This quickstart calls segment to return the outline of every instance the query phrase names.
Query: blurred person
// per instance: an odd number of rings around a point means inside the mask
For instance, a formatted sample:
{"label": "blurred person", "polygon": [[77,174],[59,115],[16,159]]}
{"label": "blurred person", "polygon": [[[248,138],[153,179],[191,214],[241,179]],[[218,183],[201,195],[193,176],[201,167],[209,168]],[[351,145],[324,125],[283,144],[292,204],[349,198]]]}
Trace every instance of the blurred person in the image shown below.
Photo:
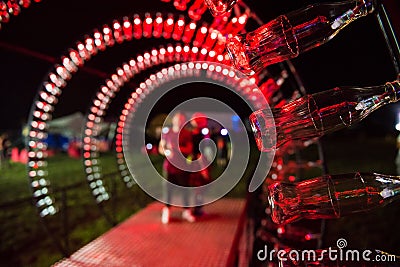
{"label": "blurred person", "polygon": [[[192,115],[190,122],[192,127],[192,135],[193,149],[191,157],[192,163],[196,165],[192,167],[199,171],[191,173],[190,185],[193,186],[200,187],[207,184],[211,181],[210,172],[210,168],[206,167],[208,162],[212,161],[212,151],[210,150],[210,146],[205,145],[203,155],[200,150],[200,143],[204,140],[211,142],[210,135],[210,131],[208,128],[208,120],[205,114],[197,112]],[[203,188],[198,188],[195,192],[195,205],[193,213],[196,216],[200,216],[204,214],[203,208],[204,198],[204,193]]]}
{"label": "blurred person", "polygon": [[[190,131],[184,128],[184,123],[186,122],[186,118],[182,112],[176,112],[172,118],[172,126],[169,131],[163,134],[160,141],[158,150],[160,154],[166,156],[163,165],[163,176],[170,182],[176,185],[187,187],[189,184],[189,172],[181,168],[174,166],[171,162],[177,163],[181,166],[185,166],[187,164],[186,160],[179,156],[180,152],[186,157],[193,151],[192,138]],[[166,204],[162,211],[161,221],[164,225],[170,222],[170,206],[173,191],[173,187],[169,184],[165,183],[164,191]],[[190,222],[194,222],[195,218],[192,214],[189,208],[189,195],[185,190],[182,194],[184,210],[182,213],[182,218]],[[178,140],[178,146],[175,144]]]}
{"label": "blurred person", "polygon": [[211,135],[212,140],[216,143],[217,149],[217,163],[218,167],[223,168],[227,165],[228,161],[228,136],[227,138],[228,131],[224,128],[214,128],[212,132],[212,137]]}
{"label": "blurred person", "polygon": [[217,147],[218,151],[217,158],[217,163],[219,167],[224,167],[227,165],[228,161],[228,150],[227,143],[224,137],[225,136],[219,136],[217,139]]}
{"label": "blurred person", "polygon": [[7,133],[3,133],[0,137],[0,167],[9,166],[10,157],[11,141],[10,141]]}
{"label": "blurred person", "polygon": [[77,139],[75,138],[73,138],[68,144],[67,152],[69,156],[69,157],[79,159],[81,157],[81,153],[79,143]]}

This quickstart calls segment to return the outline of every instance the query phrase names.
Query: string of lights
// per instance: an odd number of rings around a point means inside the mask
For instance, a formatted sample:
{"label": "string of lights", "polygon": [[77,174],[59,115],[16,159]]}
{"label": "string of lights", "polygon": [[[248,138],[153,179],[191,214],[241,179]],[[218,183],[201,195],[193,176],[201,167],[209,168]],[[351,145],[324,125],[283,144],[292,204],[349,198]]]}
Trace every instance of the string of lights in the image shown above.
{"label": "string of lights", "polygon": [[[2,25],[9,22],[12,16],[18,16],[21,12],[22,10],[30,7],[31,5],[31,0],[9,0],[7,1],[0,1],[0,30],[2,27]],[[41,0],[32,0],[37,3],[41,2]]]}

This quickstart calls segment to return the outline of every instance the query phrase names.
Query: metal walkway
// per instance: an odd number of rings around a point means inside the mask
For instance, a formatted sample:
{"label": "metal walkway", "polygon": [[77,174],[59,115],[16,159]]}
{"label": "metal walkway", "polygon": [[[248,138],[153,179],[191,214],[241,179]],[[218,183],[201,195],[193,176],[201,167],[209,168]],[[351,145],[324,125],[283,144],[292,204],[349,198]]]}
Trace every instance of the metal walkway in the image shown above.
{"label": "metal walkway", "polygon": [[184,266],[227,266],[232,264],[232,254],[237,252],[238,239],[241,235],[240,230],[243,220],[243,213],[245,206],[245,200],[239,199],[223,199],[208,205],[203,209],[208,213],[193,223],[182,221],[181,216],[182,208],[172,208],[170,224],[163,225],[160,220],[162,203],[153,203],[128,219],[85,246],[67,258],[53,265],[59,267],[69,266],[96,267],[102,266],[107,267],[146,266],[171,266],[175,267]]}

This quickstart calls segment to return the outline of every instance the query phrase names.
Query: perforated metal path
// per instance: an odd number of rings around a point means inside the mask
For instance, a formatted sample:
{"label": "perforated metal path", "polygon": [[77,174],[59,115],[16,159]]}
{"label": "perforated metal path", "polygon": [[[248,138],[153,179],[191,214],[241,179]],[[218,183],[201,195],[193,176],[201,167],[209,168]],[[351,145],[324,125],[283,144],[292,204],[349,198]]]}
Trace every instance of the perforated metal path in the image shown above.
{"label": "perforated metal path", "polygon": [[69,266],[102,266],[106,267],[119,266],[174,266],[226,266],[228,258],[241,215],[245,206],[245,201],[238,199],[222,199],[204,207],[207,214],[192,223],[181,220],[182,209],[172,208],[171,221],[168,225],[163,225],[160,219],[162,204],[158,203],[153,203],[121,224],[115,227],[76,252],[70,257],[53,265],[58,267]]}

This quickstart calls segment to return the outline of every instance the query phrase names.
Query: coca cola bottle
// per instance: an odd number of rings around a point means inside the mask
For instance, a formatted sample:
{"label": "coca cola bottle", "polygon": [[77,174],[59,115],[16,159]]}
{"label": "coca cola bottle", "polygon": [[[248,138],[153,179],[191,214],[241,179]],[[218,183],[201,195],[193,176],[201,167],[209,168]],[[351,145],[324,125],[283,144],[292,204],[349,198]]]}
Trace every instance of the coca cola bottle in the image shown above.
{"label": "coca cola bottle", "polygon": [[296,57],[300,54],[313,48],[322,45],[331,39],[341,30],[350,23],[359,18],[367,15],[373,12],[376,6],[375,0],[348,0],[343,2],[331,3],[324,3],[307,6],[308,7],[278,17],[252,32],[244,34],[239,34],[229,39],[226,45],[232,61],[237,68],[246,74],[251,75],[272,64]]}
{"label": "coca cola bottle", "polygon": [[[307,140],[354,125],[366,117],[375,110],[389,103],[396,102],[400,99],[400,84],[397,79],[396,81],[379,86],[367,87],[340,87],[314,94],[304,96],[279,108],[271,109],[262,109],[255,112],[250,116],[250,120],[257,144],[260,150],[266,152],[276,149],[291,140]],[[274,138],[276,133],[276,141]]]}
{"label": "coca cola bottle", "polygon": [[204,0],[208,7],[210,11],[213,16],[221,16],[230,11],[236,3],[239,0]]}
{"label": "coca cola bottle", "polygon": [[284,224],[299,220],[303,218],[312,219],[323,219],[338,218],[355,213],[368,211],[375,208],[384,206],[398,199],[400,194],[400,177],[373,173],[359,173],[355,173],[336,175],[326,175],[296,183],[288,183],[276,182],[268,187],[269,192],[268,197],[272,212],[271,217],[274,222],[280,224]]}

